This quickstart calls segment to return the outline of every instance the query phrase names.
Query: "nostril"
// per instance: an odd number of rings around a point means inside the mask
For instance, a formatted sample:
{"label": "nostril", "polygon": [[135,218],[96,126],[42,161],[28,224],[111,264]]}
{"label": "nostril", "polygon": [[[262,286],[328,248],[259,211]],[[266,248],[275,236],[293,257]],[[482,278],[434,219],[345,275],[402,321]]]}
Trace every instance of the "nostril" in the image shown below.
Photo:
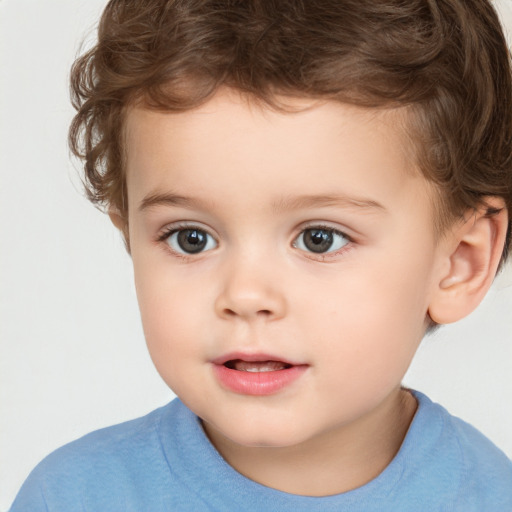
{"label": "nostril", "polygon": [[285,309],[284,298],[279,294],[270,295],[270,293],[265,294],[261,293],[251,293],[239,291],[236,293],[232,290],[227,289],[220,293],[215,302],[215,311],[221,318],[233,320],[239,317],[247,320],[251,318],[267,321],[280,318],[285,314]]}
{"label": "nostril", "polygon": [[[259,316],[267,317],[272,315],[271,311],[267,309],[263,310],[260,310],[256,311],[256,315]],[[231,309],[227,308],[225,310],[224,308],[224,313],[228,316],[239,316],[238,313]]]}

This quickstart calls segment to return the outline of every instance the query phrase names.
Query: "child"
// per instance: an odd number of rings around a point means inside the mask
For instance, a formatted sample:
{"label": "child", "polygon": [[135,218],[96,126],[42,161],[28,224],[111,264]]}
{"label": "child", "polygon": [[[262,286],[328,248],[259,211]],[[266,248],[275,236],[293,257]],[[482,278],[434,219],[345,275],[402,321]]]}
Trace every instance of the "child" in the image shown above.
{"label": "child", "polygon": [[54,452],[33,471],[12,506],[12,511],[65,510],[186,510],[512,511],[512,463],[481,434],[418,392],[403,388],[400,384],[424,333],[468,315],[482,300],[511,245],[512,171],[512,86],[509,57],[496,14],[486,0],[401,1],[327,0],[306,2],[158,0],[139,2],[112,0],[102,16],[98,45],[76,62],[72,74],[73,99],[78,112],[70,131],[71,148],[85,159],[85,180],[90,200],[106,207],[113,222],[121,231],[133,261],[137,292],[146,339],[155,367],[179,399],[141,419],[95,432]]}

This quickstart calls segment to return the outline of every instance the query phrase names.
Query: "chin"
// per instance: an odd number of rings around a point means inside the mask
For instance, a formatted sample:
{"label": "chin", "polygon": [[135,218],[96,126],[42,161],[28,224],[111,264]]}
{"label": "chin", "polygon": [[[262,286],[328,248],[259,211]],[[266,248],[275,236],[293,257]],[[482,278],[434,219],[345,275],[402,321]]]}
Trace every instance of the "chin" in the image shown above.
{"label": "chin", "polygon": [[222,425],[217,424],[214,429],[223,436],[235,444],[249,448],[284,448],[294,446],[302,443],[313,437],[304,431],[298,431],[296,427],[294,428],[287,422],[280,424],[276,422],[260,422],[248,421],[247,424],[237,422],[236,424]]}

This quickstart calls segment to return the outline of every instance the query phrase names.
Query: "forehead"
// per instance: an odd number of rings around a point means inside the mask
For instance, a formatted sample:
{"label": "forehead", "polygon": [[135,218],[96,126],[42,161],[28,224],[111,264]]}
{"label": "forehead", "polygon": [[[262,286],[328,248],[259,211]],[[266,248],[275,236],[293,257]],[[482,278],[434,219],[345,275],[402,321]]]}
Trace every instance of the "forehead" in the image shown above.
{"label": "forehead", "polygon": [[426,186],[415,165],[403,133],[404,111],[364,109],[335,102],[303,99],[286,100],[297,111],[284,113],[266,108],[235,92],[225,90],[216,94],[210,101],[198,108],[180,113],[158,112],[138,107],[128,111],[126,122],[126,170],[130,205],[140,204],[148,194],[171,189],[212,200],[225,197],[226,187],[238,186],[239,200],[246,203],[252,198],[260,202],[265,195],[274,205],[285,195],[324,194],[341,191],[346,196],[371,198],[372,194],[380,197],[380,201],[389,199],[412,180]]}
{"label": "forehead", "polygon": [[[407,108],[390,109],[364,108],[327,100],[300,98],[285,98],[279,101],[287,105],[288,111],[278,111],[251,96],[223,87],[209,101],[198,107],[180,112],[155,111],[139,105],[129,108],[126,115],[125,132],[130,141],[129,150],[137,139],[146,145],[159,142],[162,137],[182,137],[182,142],[202,138],[204,143],[220,138],[223,144],[241,142],[244,135],[250,136],[250,145],[256,148],[262,143],[267,144],[269,150],[279,144],[283,147],[292,140],[309,139],[319,141],[323,139],[326,146],[333,142],[340,143],[348,130],[353,137],[366,138],[377,135],[381,138],[387,138],[393,149],[406,156],[408,145],[403,143],[401,136],[406,132]],[[150,136],[142,141],[141,137],[144,131]],[[157,132],[162,136],[154,138]],[[135,149],[142,149],[139,143]],[[230,136],[229,140],[224,139],[226,135]],[[296,147],[296,152],[301,150]]]}

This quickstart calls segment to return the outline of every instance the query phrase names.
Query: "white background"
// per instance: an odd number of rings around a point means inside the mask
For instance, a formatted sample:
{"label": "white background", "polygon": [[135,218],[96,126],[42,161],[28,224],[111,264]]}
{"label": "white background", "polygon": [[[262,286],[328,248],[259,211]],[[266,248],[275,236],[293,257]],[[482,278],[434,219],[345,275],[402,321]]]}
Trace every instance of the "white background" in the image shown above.
{"label": "white background", "polygon": [[[139,416],[170,400],[173,395],[159,378],[146,351],[136,303],[129,258],[118,235],[105,217],[85,200],[66,145],[67,128],[73,113],[68,100],[68,72],[84,36],[92,40],[94,25],[106,0],[0,0],[0,385],[0,510],[6,510],[23,480],[38,461],[55,448],[94,429]],[[512,270],[508,267],[477,312],[455,326],[448,326],[424,341],[407,376],[405,384],[421,390],[479,428],[512,458]],[[496,1],[512,34],[512,0]]]}

